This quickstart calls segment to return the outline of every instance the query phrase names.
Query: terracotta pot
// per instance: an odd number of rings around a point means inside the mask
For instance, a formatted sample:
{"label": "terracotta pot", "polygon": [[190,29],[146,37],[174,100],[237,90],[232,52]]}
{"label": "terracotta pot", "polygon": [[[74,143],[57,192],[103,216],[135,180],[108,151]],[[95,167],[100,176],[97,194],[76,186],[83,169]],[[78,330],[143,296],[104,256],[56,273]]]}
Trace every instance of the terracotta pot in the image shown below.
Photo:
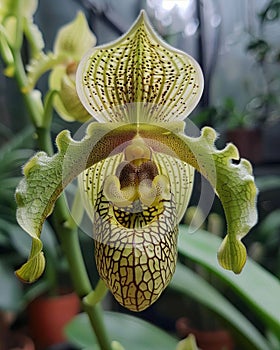
{"label": "terracotta pot", "polygon": [[188,318],[180,318],[176,323],[176,328],[180,336],[184,338],[191,334],[195,336],[198,347],[202,350],[234,350],[234,343],[231,334],[227,330],[221,329],[223,330],[204,331],[193,328],[189,326]]}
{"label": "terracotta pot", "polygon": [[44,349],[52,345],[62,343],[66,340],[63,331],[64,327],[80,310],[80,303],[79,299],[75,293],[54,297],[40,297],[31,302],[27,309],[29,326],[30,333],[35,343],[37,349]]}
{"label": "terracotta pot", "polygon": [[31,338],[27,337],[23,330],[12,331],[10,328],[12,323],[16,320],[16,314],[12,312],[0,310],[0,350],[35,350],[35,345]]}
{"label": "terracotta pot", "polygon": [[27,336],[20,333],[11,333],[9,336],[8,344],[6,349],[9,350],[9,349],[16,350],[35,350],[35,346],[34,343],[31,338],[27,337]]}

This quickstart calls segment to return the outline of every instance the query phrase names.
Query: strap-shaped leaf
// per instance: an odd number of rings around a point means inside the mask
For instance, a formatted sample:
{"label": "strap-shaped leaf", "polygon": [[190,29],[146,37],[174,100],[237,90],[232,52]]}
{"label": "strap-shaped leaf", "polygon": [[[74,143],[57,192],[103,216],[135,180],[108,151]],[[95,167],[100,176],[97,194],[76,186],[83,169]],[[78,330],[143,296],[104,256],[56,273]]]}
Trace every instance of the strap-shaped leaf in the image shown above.
{"label": "strap-shaped leaf", "polygon": [[[79,66],[77,73],[77,89],[82,102],[92,116],[100,121],[129,122],[163,122],[183,119],[192,111],[199,101],[203,88],[203,78],[200,67],[192,57],[183,52],[177,50],[163,42],[153,30],[144,12],[142,12],[135,23],[125,35],[115,42],[94,48],[89,54],[85,56]],[[131,110],[128,105],[142,102],[141,109]]]}

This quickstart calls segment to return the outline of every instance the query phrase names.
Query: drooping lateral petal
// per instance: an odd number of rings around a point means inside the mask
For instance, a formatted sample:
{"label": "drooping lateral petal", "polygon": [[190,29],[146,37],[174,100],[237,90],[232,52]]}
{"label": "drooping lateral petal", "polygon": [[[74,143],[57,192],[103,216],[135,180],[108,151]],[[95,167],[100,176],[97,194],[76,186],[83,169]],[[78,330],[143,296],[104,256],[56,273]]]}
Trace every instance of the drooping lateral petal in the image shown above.
{"label": "drooping lateral petal", "polygon": [[[246,159],[239,159],[238,149],[234,145],[229,144],[222,150],[217,150],[214,144],[217,136],[215,131],[208,127],[203,128],[200,137],[194,138],[181,134],[176,134],[169,130],[168,132],[168,123],[165,128],[155,125],[142,125],[140,133],[141,137],[145,138],[150,147],[154,150],[168,154],[174,154],[180,159],[191,165],[203,175],[210,183],[216,192],[222,203],[227,221],[227,234],[221,247],[218,253],[218,258],[219,262],[224,268],[232,270],[236,273],[241,272],[246,260],[246,250],[241,240],[257,222],[256,198],[257,194],[257,189],[254,182],[251,165]],[[237,165],[233,160],[239,161]]]}
{"label": "drooping lateral petal", "polygon": [[[115,42],[94,48],[89,54],[84,57],[79,66],[77,73],[77,86],[79,96],[86,109],[99,121],[131,122],[159,122],[181,120],[188,116],[199,101],[203,88],[203,77],[198,63],[190,56],[183,52],[177,50],[163,42],[153,30],[145,13],[143,11],[129,31]],[[127,106],[141,101],[146,108],[132,113],[118,106]]]}
{"label": "drooping lateral petal", "polygon": [[42,246],[43,246],[41,241],[39,238],[33,237],[32,240],[32,245],[31,250],[28,261],[23,265],[16,271],[16,276],[24,282],[31,282],[37,280],[42,274],[44,270],[45,266],[45,260],[44,255],[42,251]]}
{"label": "drooping lateral petal", "polygon": [[[118,147],[134,137],[136,133],[135,127],[131,126],[126,127],[122,126],[117,128],[111,124],[105,124],[91,123],[88,127],[86,135],[80,142],[73,140],[70,136],[68,131],[62,131],[57,138],[58,153],[51,157],[47,156],[44,152],[37,153],[25,166],[23,171],[25,177],[20,183],[16,191],[16,199],[18,207],[17,212],[17,219],[22,228],[33,238],[33,247],[29,258],[35,262],[39,262],[41,267],[35,267],[36,272],[43,271],[44,258],[41,252],[41,243],[39,239],[43,223],[47,216],[51,214],[55,202],[65,187],[80,173],[92,165],[107,157],[113,152],[118,152]],[[31,282],[39,277],[38,273],[34,274],[32,265],[27,262],[31,268],[26,272],[27,265],[17,271],[19,277]]]}

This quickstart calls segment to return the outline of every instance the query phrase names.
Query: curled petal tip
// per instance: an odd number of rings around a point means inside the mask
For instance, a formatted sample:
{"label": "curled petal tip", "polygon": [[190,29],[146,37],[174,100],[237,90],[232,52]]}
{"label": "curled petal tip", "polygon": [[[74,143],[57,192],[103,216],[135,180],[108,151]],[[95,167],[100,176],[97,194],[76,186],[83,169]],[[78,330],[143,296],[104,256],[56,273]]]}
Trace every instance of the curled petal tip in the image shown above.
{"label": "curled petal tip", "polygon": [[241,272],[246,262],[247,256],[246,249],[244,245],[240,240],[233,237],[226,236],[223,241],[219,249],[218,254],[218,259],[219,263],[224,269],[231,270],[235,273],[238,274]]}
{"label": "curled petal tip", "polygon": [[205,127],[203,128],[201,133],[202,137],[205,137],[210,143],[214,143],[214,142],[217,138],[217,134],[215,130],[209,127]]}
{"label": "curled petal tip", "polygon": [[22,282],[27,283],[32,283],[39,279],[43,273],[45,268],[45,260],[43,252],[41,252],[35,256],[34,257],[29,259],[22,267],[15,272],[16,275]]}

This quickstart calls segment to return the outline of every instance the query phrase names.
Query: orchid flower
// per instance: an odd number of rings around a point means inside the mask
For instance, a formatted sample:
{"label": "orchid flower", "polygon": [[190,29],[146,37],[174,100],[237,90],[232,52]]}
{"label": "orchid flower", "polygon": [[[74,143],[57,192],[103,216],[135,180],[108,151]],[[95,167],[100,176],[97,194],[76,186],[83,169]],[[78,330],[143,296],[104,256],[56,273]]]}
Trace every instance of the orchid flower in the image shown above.
{"label": "orchid flower", "polygon": [[31,90],[44,72],[51,69],[51,73],[49,79],[49,86],[51,91],[55,91],[54,102],[54,106],[60,117],[68,121],[75,121],[84,122],[88,120],[91,116],[82,105],[77,95],[75,84],[75,77],[77,66],[84,54],[96,44],[96,37],[90,30],[85,15],[80,11],[72,22],[61,27],[57,34],[55,39],[53,51],[46,54],[42,51],[35,57],[31,61],[27,68],[28,72],[28,84],[25,89]]}
{"label": "orchid flower", "polygon": [[215,148],[216,131],[209,127],[204,127],[199,137],[185,136],[185,119],[199,102],[203,89],[203,75],[197,62],[187,54],[171,47],[161,40],[153,30],[144,12],[140,16],[126,34],[114,42],[94,48],[83,58],[78,67],[76,85],[79,97],[86,110],[95,120],[88,124],[85,136],[79,141],[72,139],[69,132],[65,130],[58,135],[56,141],[58,151],[52,158],[43,152],[37,153],[24,167],[24,178],[17,187],[16,198],[18,206],[17,220],[32,238],[32,247],[28,261],[16,272],[19,277],[28,282],[34,281],[42,274],[45,264],[40,235],[44,221],[51,213],[57,199],[68,184],[77,177],[85,208],[92,221],[96,264],[101,278],[120,304],[134,311],[142,311],[156,301],[171,279],[176,266],[178,228],[188,204],[193,187],[194,170],[198,171],[208,180],[222,203],[227,221],[227,233],[218,252],[218,261],[225,268],[240,274],[246,260],[246,249],[241,240],[256,222],[256,189],[250,163],[244,159],[240,159],[237,148],[229,143],[222,151]]}
{"label": "orchid flower", "polygon": [[[18,34],[20,29],[23,32],[25,36],[30,42],[31,56],[36,57],[42,49],[44,45],[43,39],[40,31],[33,21],[33,16],[38,6],[38,0],[25,0],[20,2],[20,4],[12,0],[0,0],[0,48],[1,54],[7,66],[5,70],[5,74],[10,77],[14,75],[14,59],[11,47],[21,47],[22,36]],[[20,24],[17,22],[18,13],[21,13],[22,20]]]}

